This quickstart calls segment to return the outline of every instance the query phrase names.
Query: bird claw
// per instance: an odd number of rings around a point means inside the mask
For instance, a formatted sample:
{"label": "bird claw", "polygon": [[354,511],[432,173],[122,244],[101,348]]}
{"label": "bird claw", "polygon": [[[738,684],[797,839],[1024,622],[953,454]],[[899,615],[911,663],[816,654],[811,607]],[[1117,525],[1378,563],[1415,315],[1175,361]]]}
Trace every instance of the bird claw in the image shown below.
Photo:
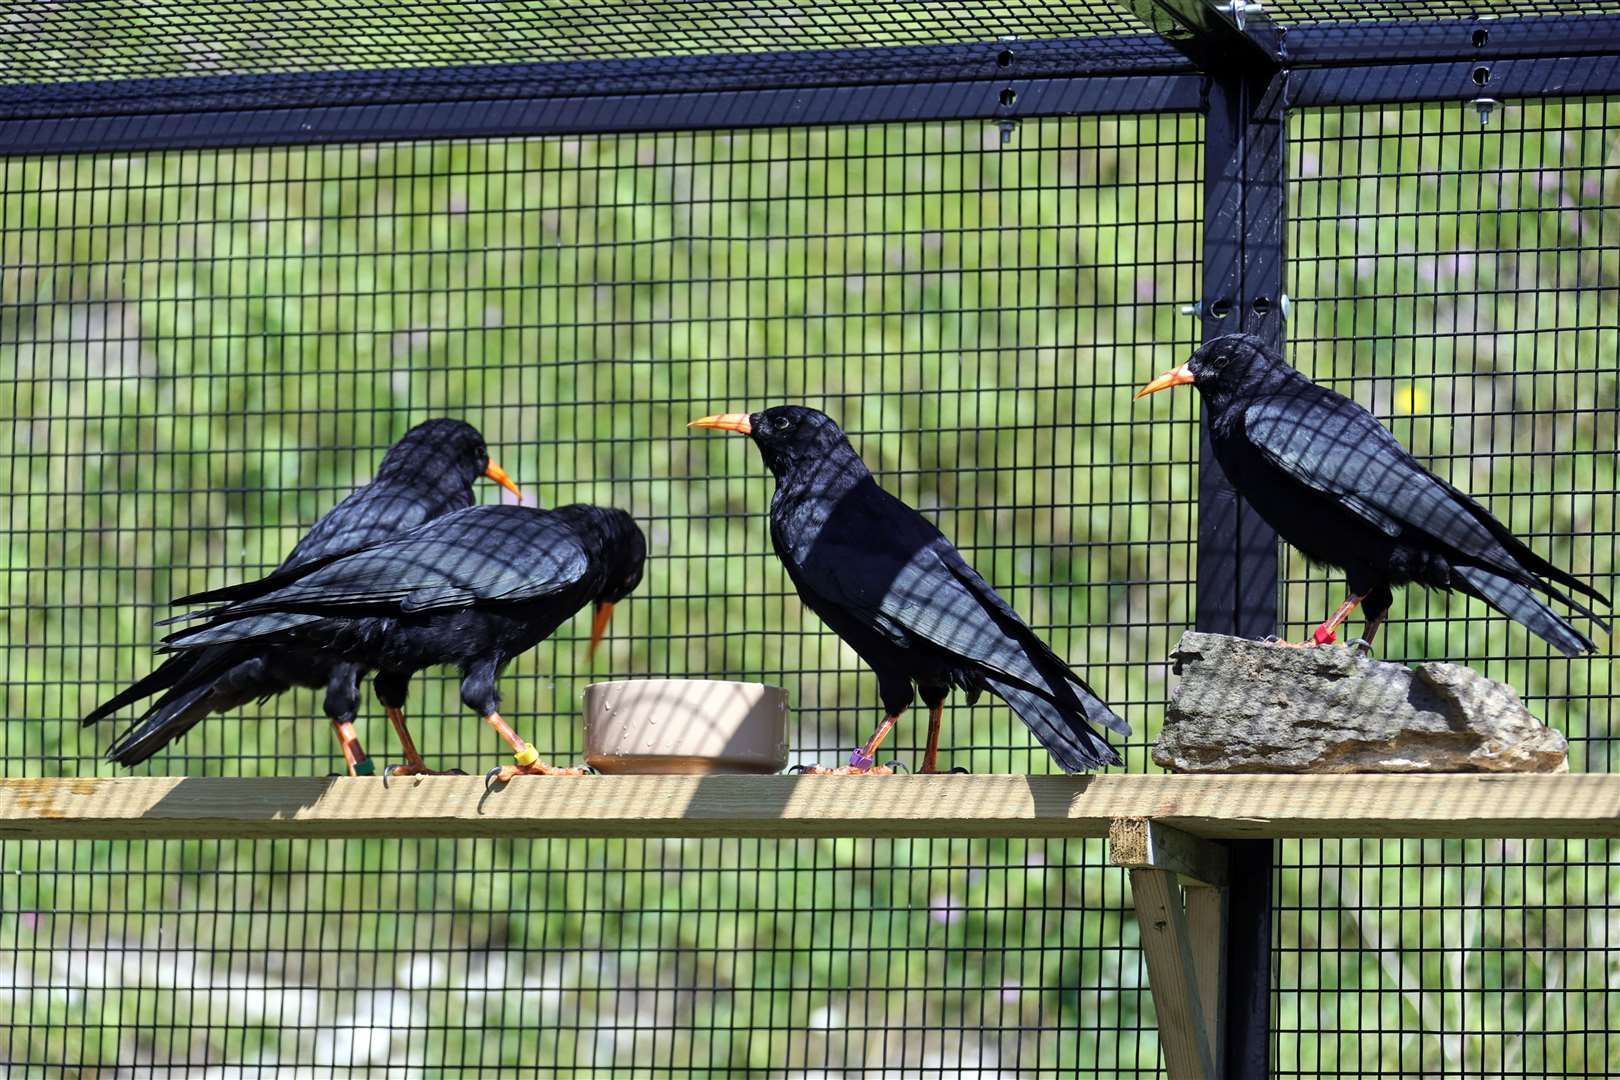
{"label": "bird claw", "polygon": [[510,765],[498,766],[488,771],[484,776],[486,793],[498,785],[504,785],[518,776],[528,775],[543,776],[578,776],[595,775],[595,770],[587,766],[581,767],[557,767],[538,762],[529,766]]}
{"label": "bird claw", "polygon": [[1373,653],[1373,647],[1371,643],[1364,638],[1358,637],[1346,643],[1347,647],[1353,648],[1359,652],[1363,657],[1371,657]]}
{"label": "bird claw", "polygon": [[381,773],[383,784],[386,789],[390,779],[396,776],[463,776],[467,775],[465,771],[460,769],[436,770],[429,769],[424,765],[408,764],[391,764],[384,767]]}
{"label": "bird claw", "polygon": [[830,768],[817,764],[795,766],[791,771],[799,775],[854,775],[859,776],[892,775],[895,770],[889,765],[876,765],[864,766],[848,765],[835,768]]}
{"label": "bird claw", "polygon": [[895,774],[906,774],[910,772],[909,768],[903,763],[896,758],[885,763],[885,767]]}

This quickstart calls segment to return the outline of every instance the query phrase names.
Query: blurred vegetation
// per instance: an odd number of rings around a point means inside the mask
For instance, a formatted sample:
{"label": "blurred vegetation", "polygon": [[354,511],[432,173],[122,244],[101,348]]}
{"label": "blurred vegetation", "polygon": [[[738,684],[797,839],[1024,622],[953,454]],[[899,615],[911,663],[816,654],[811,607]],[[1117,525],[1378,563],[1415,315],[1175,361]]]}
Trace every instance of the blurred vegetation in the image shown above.
{"label": "blurred vegetation", "polygon": [[[799,399],[837,415],[884,484],[928,513],[1135,727],[1126,767],[1143,770],[1168,690],[1166,653],[1191,621],[1197,402],[1190,392],[1131,405],[1130,389],[1187,354],[1200,328],[1177,310],[1199,296],[1200,124],[1194,116],[1025,121],[1005,146],[993,125],[957,124],[101,156],[0,161],[0,384],[10,397],[3,765],[9,775],[106,775],[107,730],[81,732],[75,718],[151,664],[152,623],[172,595],[261,573],[415,421],[452,412],[481,426],[498,458],[543,506],[585,499],[627,506],[645,525],[655,558],[595,670],[585,669],[578,624],[515,664],[502,680],[508,716],[554,758],[578,755],[578,693],[591,679],[665,673],[761,679],[789,687],[802,761],[846,751],[877,719],[872,678],[793,598],[764,533],[770,482],[743,440],[686,433],[691,416]],[[13,952],[9,1059],[87,1069],[128,1061],[369,1067],[408,1052],[423,1065],[527,1064],[650,1074],[857,1068],[1134,1076],[1159,1064],[1125,883],[1092,841],[943,843],[358,842],[5,845],[0,948]],[[1465,107],[1309,112],[1292,121],[1290,336],[1293,362],[1367,404],[1408,443],[1558,561],[1613,592],[1620,200],[1612,105],[1553,103],[1502,109],[1487,128]],[[1609,844],[1286,843],[1279,920],[1279,1069],[1304,1073],[1601,1072],[1620,976]],[[1571,735],[1575,768],[1611,769],[1612,656],[1569,662],[1477,605],[1408,592],[1380,643],[1386,656],[1463,658],[1519,687],[1533,710]],[[144,771],[220,775],[330,772],[339,762],[312,694],[206,722]],[[1046,772],[1052,765],[1002,706],[948,711],[950,760],[978,771]],[[418,680],[412,728],[434,762],[481,772],[498,751],[446,680]],[[1286,629],[1297,638],[1340,599],[1342,582],[1284,557]],[[361,730],[386,761],[386,725],[368,715]],[[902,758],[917,752],[921,723],[895,734]]]}

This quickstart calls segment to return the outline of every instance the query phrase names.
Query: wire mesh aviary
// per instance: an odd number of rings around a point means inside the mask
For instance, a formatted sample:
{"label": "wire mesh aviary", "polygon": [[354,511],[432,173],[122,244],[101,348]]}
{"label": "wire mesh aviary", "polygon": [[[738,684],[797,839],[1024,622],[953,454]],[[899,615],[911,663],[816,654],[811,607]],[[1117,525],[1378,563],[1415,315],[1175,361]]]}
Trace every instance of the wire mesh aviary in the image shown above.
{"label": "wire mesh aviary", "polygon": [[[1365,408],[1428,472],[1472,497],[1531,551],[1585,586],[1614,595],[1620,342],[1619,14],[1609,5],[1322,4],[1018,3],[970,12],[930,3],[243,3],[0,5],[0,398],[7,402],[3,776],[67,783],[94,777],[328,777],[368,758],[479,774],[517,750],[469,710],[459,669],[427,666],[392,698],[320,647],[231,653],[205,694],[180,676],[205,650],[156,655],[179,596],[234,588],[459,514],[525,532],[577,503],[627,511],[645,545],[639,581],[609,571],[499,674],[499,719],[544,762],[579,762],[584,686],[650,675],[768,683],[786,690],[791,764],[845,764],[890,709],[871,666],[807,606],[770,532],[774,476],[755,448],[686,424],[793,402],[834,419],[875,485],[906,505],[1093,693],[1122,778],[1150,772],[1180,634],[1232,605],[1299,641],[1344,597],[1345,576],[1288,544],[1254,543],[1214,476],[1198,394],[1131,395],[1222,332],[1253,332],[1304,376]],[[22,1075],[1139,1076],[1167,1068],[1129,876],[1094,835],[1019,835],[864,838],[429,837],[0,840],[0,1062]],[[1226,988],[1258,987],[1248,1017],[1227,1017],[1226,1076],[1598,1075],[1620,1062],[1620,882],[1610,838],[1249,840],[1232,885],[1267,913]],[[1384,659],[1456,659],[1515,687],[1535,715],[1568,735],[1573,772],[1612,772],[1613,639],[1573,616],[1597,653],[1573,658],[1475,598],[1411,587],[1398,592],[1374,643]],[[1000,698],[957,690],[940,716],[937,762],[988,775],[1061,773],[1039,737]],[[886,736],[880,756],[919,765],[931,750],[926,694]],[[400,485],[390,463],[421,423],[458,423]],[[339,561],[321,572],[397,592],[403,563]],[[145,677],[152,694],[88,728],[80,720]]]}

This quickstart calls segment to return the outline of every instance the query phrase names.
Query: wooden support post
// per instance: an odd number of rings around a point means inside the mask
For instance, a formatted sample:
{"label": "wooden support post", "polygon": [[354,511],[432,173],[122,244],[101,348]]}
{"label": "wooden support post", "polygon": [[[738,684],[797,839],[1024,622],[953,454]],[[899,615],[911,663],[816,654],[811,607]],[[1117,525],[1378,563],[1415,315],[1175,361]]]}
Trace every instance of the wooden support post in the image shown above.
{"label": "wooden support post", "polygon": [[[1114,864],[1128,868],[1168,1075],[1173,1080],[1220,1080],[1222,1056],[1224,961],[1226,948],[1228,870],[1226,853],[1220,845],[1145,819],[1117,819],[1110,828],[1110,858]],[[1187,878],[1185,900],[1177,877]]]}
{"label": "wooden support post", "polygon": [[1229,892],[1227,888],[1186,881],[1183,885],[1187,918],[1192,945],[1192,958],[1201,1009],[1208,1033],[1217,1077],[1223,1073],[1224,1048],[1226,959],[1228,939]]}

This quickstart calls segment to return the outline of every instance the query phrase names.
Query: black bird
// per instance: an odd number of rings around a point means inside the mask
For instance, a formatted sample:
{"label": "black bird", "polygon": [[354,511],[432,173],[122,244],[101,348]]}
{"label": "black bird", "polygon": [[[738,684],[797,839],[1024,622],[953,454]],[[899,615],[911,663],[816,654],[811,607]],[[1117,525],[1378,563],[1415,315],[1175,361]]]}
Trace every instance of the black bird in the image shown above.
{"label": "black bird", "polygon": [[501,771],[503,780],[519,773],[567,773],[540,762],[536,751],[499,717],[495,679],[508,661],[538,644],[589,602],[597,607],[590,646],[594,652],[615,603],[630,593],[642,578],[645,538],[625,511],[578,504],[547,511],[518,506],[481,505],[447,514],[398,537],[338,557],[276,573],[256,582],[195,594],[181,602],[223,602],[223,606],[186,617],[207,617],[207,624],[170,634],[165,646],[186,655],[221,647],[274,645],[321,651],[349,664],[378,671],[375,689],[396,723],[408,763],[399,770],[405,775],[430,773],[406,731],[402,711],[410,678],[421,669],[446,663],[461,668],[463,702],[491,724],[512,747],[518,765]]}
{"label": "black bird", "polygon": [[[276,695],[292,687],[326,688],[324,706],[339,740],[351,775],[373,772],[354,730],[362,669],[322,652],[291,646],[230,645],[171,656],[154,671],[97,708],[83,720],[90,725],[145,697],[162,694],[114,744],[107,756],[125,766],[138,764],[181,736],[202,718]],[[439,516],[474,504],[472,486],[479,476],[486,476],[521,497],[521,492],[504,470],[490,460],[483,437],[473,425],[441,417],[415,426],[385,454],[374,480],[353,492],[316,522],[277,569],[284,573],[397,535]]]}
{"label": "black bird", "polygon": [[1313,561],[1345,570],[1351,594],[1304,645],[1321,645],[1336,641],[1336,629],[1360,603],[1366,622],[1363,637],[1369,645],[1393,602],[1392,587],[1411,583],[1479,598],[1520,623],[1569,656],[1594,650],[1594,644],[1546,605],[1537,592],[1562,602],[1607,630],[1605,621],[1557,587],[1561,586],[1607,605],[1604,595],[1533,552],[1471,497],[1424,468],[1363,406],[1304,377],[1255,337],[1235,333],[1210,340],[1185,364],[1152,380],[1136,397],[1181,384],[1193,384],[1202,395],[1214,454],[1234,487],[1279,534]]}
{"label": "black bird", "polygon": [[987,689],[1007,702],[1066,771],[1076,771],[1122,761],[1087,721],[1129,736],[1130,730],[973,569],[941,533],[914,510],[879,487],[839,426],[822,412],[799,406],[782,406],[751,414],[730,413],[693,420],[690,425],[749,434],[778,480],[770,511],[771,540],[802,600],[845,640],[876,673],[886,717],[870,740],[852,754],[850,771],[871,772],[879,745],[914,698],[913,683],[931,714],[923,772],[935,772],[943,704],[953,686],[967,692],[970,705]]}

